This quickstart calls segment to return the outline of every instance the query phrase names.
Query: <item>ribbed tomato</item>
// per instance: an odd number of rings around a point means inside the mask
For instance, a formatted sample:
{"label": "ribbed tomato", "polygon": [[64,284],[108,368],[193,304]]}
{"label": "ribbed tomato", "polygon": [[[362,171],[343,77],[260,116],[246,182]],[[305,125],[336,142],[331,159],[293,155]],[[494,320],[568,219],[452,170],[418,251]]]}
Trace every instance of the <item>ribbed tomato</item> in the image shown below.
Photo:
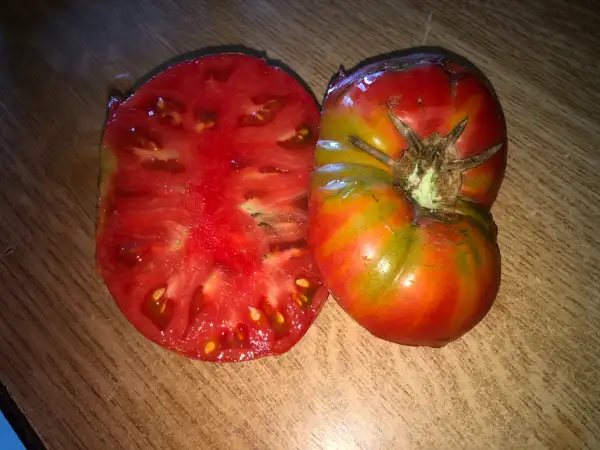
{"label": "ribbed tomato", "polygon": [[103,167],[97,247],[98,267],[114,299],[129,321],[145,336],[164,347],[196,359],[211,361],[237,361],[284,353],[299,341],[315,318],[327,296],[309,254],[306,240],[308,187],[318,129],[319,109],[312,96],[288,73],[260,58],[239,54],[221,54],[176,64],[150,80],[124,101],[112,100],[103,141]]}
{"label": "ribbed tomato", "polygon": [[330,86],[323,106],[309,206],[311,251],[326,284],[340,305],[360,324],[376,336],[401,344],[440,347],[458,338],[476,325],[488,312],[498,292],[500,280],[500,256],[490,208],[498,193],[504,174],[507,156],[506,126],[501,107],[488,81],[470,65],[446,55],[414,53],[364,65],[348,75],[342,73]]}

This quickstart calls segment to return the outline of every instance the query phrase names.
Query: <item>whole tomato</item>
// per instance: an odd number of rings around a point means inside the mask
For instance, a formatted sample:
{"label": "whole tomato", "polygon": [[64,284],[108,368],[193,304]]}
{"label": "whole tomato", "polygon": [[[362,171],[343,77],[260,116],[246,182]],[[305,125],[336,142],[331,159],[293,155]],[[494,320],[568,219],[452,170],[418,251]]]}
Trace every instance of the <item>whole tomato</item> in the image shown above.
{"label": "whole tomato", "polygon": [[340,73],[329,88],[324,102],[309,204],[309,242],[314,259],[328,288],[344,310],[371,333],[383,339],[406,345],[441,347],[466,333],[482,320],[493,304],[500,285],[500,255],[496,240],[496,229],[490,211],[503,179],[507,157],[506,125],[500,104],[488,80],[469,63],[445,54],[415,52],[364,65],[349,74]]}

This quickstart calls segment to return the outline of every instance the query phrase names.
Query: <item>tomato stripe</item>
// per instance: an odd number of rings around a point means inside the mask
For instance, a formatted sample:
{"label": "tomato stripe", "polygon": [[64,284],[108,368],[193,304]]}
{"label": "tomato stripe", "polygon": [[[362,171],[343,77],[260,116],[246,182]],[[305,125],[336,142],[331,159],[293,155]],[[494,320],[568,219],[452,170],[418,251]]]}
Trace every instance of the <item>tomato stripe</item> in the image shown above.
{"label": "tomato stripe", "polygon": [[[351,242],[354,238],[354,233],[358,230],[365,229],[373,223],[373,219],[370,218],[369,212],[374,209],[374,203],[367,198],[363,197],[357,197],[355,201],[346,201],[356,214],[348,216],[338,227],[335,231],[331,232],[325,240],[321,244],[318,250],[319,254],[326,258],[330,256],[344,246]],[[327,220],[327,216],[334,215],[339,208],[337,205],[329,203],[324,208],[324,212],[320,220]]]}
{"label": "tomato stripe", "polygon": [[[408,273],[411,269],[411,265],[419,258],[419,236],[414,227],[407,227],[403,230],[397,230],[395,234],[391,234],[385,239],[381,239],[377,246],[379,251],[378,256],[370,262],[365,264],[366,269],[361,277],[356,281],[357,285],[367,286],[369,290],[364,293],[375,303],[386,298],[387,294],[393,289],[395,280],[404,273]],[[378,228],[382,233],[387,230],[382,224]]]}

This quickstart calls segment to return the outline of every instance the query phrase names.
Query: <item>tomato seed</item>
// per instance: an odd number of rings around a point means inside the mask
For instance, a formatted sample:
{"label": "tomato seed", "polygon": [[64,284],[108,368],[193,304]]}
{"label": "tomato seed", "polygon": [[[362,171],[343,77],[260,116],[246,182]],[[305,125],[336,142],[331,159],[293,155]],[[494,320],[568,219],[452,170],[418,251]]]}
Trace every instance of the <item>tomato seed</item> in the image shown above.
{"label": "tomato seed", "polygon": [[152,298],[156,301],[158,302],[164,295],[166,291],[166,288],[159,288],[152,293]]}
{"label": "tomato seed", "polygon": [[284,318],[283,314],[281,314],[278,310],[275,314],[275,321],[280,325],[284,323],[285,322],[285,318]]}
{"label": "tomato seed", "polygon": [[300,278],[296,280],[296,284],[301,287],[306,288],[310,287],[310,283],[307,279],[301,278]]}
{"label": "tomato seed", "polygon": [[291,138],[276,142],[281,147],[287,149],[296,149],[304,147],[311,143],[313,139],[313,132],[308,128],[304,126],[298,128],[295,135]]}
{"label": "tomato seed", "polygon": [[250,318],[254,321],[259,321],[261,317],[261,314],[259,310],[255,308],[251,307],[249,307],[250,313]]}
{"label": "tomato seed", "polygon": [[304,308],[309,304],[309,300],[307,296],[302,294],[293,293],[292,296],[294,300],[301,308]]}
{"label": "tomato seed", "polygon": [[303,307],[303,304],[301,300],[298,295],[294,294],[292,294],[292,297],[296,303],[297,303],[299,307]]}
{"label": "tomato seed", "polygon": [[216,343],[212,341],[208,341],[210,342],[207,342],[204,348],[204,353],[207,355],[213,352],[216,348]]}
{"label": "tomato seed", "polygon": [[164,296],[166,289],[160,288],[151,292],[147,299],[143,302],[142,309],[143,314],[150,319],[157,328],[164,331],[169,325],[174,314],[173,302]]}

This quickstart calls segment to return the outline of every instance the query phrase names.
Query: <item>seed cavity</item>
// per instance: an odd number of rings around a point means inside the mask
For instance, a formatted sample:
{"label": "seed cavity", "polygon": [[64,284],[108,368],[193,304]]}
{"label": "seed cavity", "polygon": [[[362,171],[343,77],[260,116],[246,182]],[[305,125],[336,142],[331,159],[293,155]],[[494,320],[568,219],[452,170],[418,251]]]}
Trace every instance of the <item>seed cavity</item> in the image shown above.
{"label": "seed cavity", "polygon": [[197,133],[201,133],[206,130],[215,128],[216,124],[216,112],[212,110],[196,109],[194,113],[195,123],[194,129]]}
{"label": "seed cavity", "polygon": [[295,282],[297,287],[292,293],[292,297],[297,304],[304,310],[310,307],[315,294],[319,287],[319,283],[311,283],[308,279],[304,278],[298,278]]}
{"label": "seed cavity", "polygon": [[240,126],[262,126],[272,122],[276,117],[279,112],[285,105],[285,100],[283,97],[268,95],[260,95],[255,97],[251,100],[260,108],[250,114],[243,116],[240,120]]}
{"label": "seed cavity", "polygon": [[257,216],[261,215],[262,211],[264,207],[259,200],[253,197],[247,200],[238,207],[253,217],[257,217]]}
{"label": "seed cavity", "polygon": [[278,232],[277,228],[273,225],[269,223],[264,221],[257,222],[257,226],[263,230],[266,235],[271,236],[275,236],[279,233]]}
{"label": "seed cavity", "polygon": [[185,112],[185,105],[182,103],[175,100],[159,97],[148,107],[148,115],[155,118],[162,125],[173,127],[180,127],[183,122],[182,116]]}
{"label": "seed cavity", "polygon": [[201,285],[195,288],[192,294],[192,300],[191,298],[189,313],[192,320],[197,317],[206,305],[206,302],[204,294],[204,287]]}
{"label": "seed cavity", "polygon": [[309,196],[307,195],[301,195],[294,200],[292,204],[297,208],[301,210],[302,211],[307,211],[309,206]]}
{"label": "seed cavity", "polygon": [[131,244],[120,247],[117,251],[117,255],[116,255],[118,262],[127,267],[132,268],[136,266],[144,261],[142,254],[142,249],[136,244]]}
{"label": "seed cavity", "polygon": [[157,152],[161,150],[161,146],[160,142],[156,139],[150,137],[147,132],[134,127],[130,131],[126,138],[125,147],[129,150],[133,152],[139,151],[144,152]]}
{"label": "seed cavity", "polygon": [[158,329],[164,330],[169,326],[174,314],[174,307],[173,302],[166,297],[166,287],[162,287],[151,291],[142,305],[142,311],[145,316],[149,318]]}

